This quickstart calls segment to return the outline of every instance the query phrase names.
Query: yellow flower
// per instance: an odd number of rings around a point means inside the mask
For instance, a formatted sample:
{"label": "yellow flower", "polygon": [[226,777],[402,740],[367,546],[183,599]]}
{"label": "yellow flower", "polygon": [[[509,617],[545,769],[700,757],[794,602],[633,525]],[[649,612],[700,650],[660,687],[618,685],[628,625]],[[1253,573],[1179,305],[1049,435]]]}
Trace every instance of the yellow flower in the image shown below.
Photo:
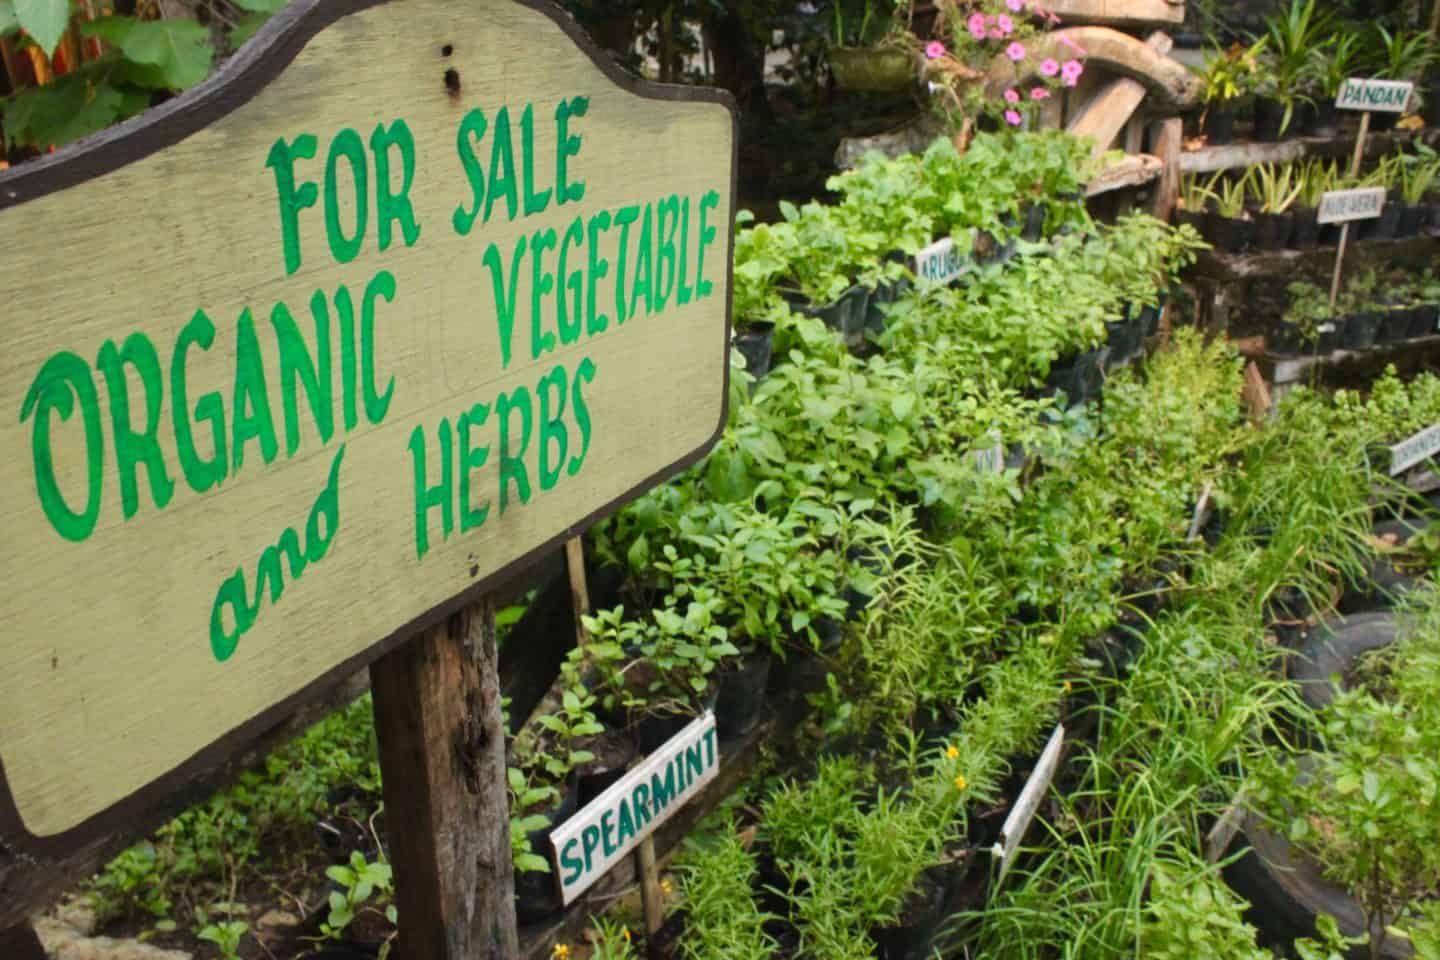
{"label": "yellow flower", "polygon": [[673,883],[668,879],[662,879],[660,884],[662,892],[666,895],[671,895],[674,891]]}
{"label": "yellow flower", "polygon": [[553,949],[553,956],[559,960],[565,960],[569,957],[570,951],[569,946],[563,943],[556,943]]}
{"label": "yellow flower", "polygon": [[951,745],[946,747],[946,755],[950,760],[958,759],[959,755],[958,749],[955,746]]}
{"label": "yellow flower", "polygon": [[954,781],[957,790],[964,791],[967,787],[967,781],[963,775],[958,775]]}
{"label": "yellow flower", "polygon": [[624,927],[626,928],[622,928],[622,936],[627,942],[631,940],[631,935],[628,927]]}
{"label": "yellow flower", "polygon": [[1066,680],[1063,684],[1063,692],[1066,694],[1070,694],[1072,691],[1072,685],[1070,681]]}

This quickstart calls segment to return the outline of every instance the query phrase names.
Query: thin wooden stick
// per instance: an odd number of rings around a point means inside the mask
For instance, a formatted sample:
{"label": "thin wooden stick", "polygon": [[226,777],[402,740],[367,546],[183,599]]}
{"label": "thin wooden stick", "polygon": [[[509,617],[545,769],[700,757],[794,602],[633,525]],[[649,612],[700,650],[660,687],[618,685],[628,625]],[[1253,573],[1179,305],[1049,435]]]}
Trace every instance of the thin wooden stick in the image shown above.
{"label": "thin wooden stick", "polygon": [[636,866],[640,887],[647,934],[652,936],[660,930],[664,919],[664,908],[662,892],[659,883],[653,834],[641,841],[636,851]]}
{"label": "thin wooden stick", "polygon": [[[1336,304],[1341,281],[1344,257],[1346,252],[1351,223],[1347,222],[1342,225],[1342,230],[1332,277],[1329,302],[1332,312]],[[1348,175],[1352,179],[1358,174],[1370,125],[1371,111],[1363,111],[1355,148]]]}
{"label": "thin wooden stick", "polygon": [[571,591],[576,633],[577,645],[584,645],[588,637],[581,618],[589,612],[589,603],[583,544],[583,537],[577,536],[567,541],[565,549],[567,569]]}

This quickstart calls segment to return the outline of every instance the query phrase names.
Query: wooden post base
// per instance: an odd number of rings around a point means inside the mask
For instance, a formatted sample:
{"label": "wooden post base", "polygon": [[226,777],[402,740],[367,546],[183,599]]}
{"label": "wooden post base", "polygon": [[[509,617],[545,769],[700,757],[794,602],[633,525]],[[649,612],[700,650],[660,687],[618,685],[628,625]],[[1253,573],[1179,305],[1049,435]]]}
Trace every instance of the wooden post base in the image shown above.
{"label": "wooden post base", "polygon": [[487,597],[391,652],[372,666],[371,676],[391,860],[395,873],[400,932],[398,953],[401,960],[508,960],[518,957],[503,730],[501,720],[493,600]]}
{"label": "wooden post base", "polygon": [[33,928],[27,923],[0,932],[0,958],[7,960],[47,960],[47,956],[42,944]]}

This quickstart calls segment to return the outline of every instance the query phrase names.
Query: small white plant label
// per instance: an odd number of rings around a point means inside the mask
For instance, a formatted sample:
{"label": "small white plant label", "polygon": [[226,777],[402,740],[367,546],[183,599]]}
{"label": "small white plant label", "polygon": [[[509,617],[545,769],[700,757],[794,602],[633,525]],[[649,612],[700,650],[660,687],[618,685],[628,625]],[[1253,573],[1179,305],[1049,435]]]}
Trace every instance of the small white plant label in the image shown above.
{"label": "small white plant label", "polygon": [[1440,423],[1419,432],[1406,440],[1391,447],[1391,461],[1390,476],[1397,476],[1405,471],[1440,452]]}
{"label": "small white plant label", "polygon": [[1317,221],[1324,224],[1376,218],[1380,216],[1385,202],[1386,190],[1382,187],[1369,187],[1327,192],[1322,195]]}
{"label": "small white plant label", "polygon": [[674,815],[718,774],[720,759],[714,715],[708,710],[563,824],[548,834],[554,853],[556,875],[565,905],[572,902],[657,828]]}
{"label": "small white plant label", "polygon": [[921,287],[933,287],[948,284],[964,272],[964,266],[960,252],[956,248],[952,238],[946,236],[917,252],[915,274]]}
{"label": "small white plant label", "polygon": [[1337,108],[1353,110],[1398,113],[1404,113],[1412,96],[1414,86],[1412,82],[1359,78],[1350,78],[1340,87],[1335,104]]}
{"label": "small white plant label", "polygon": [[992,846],[992,856],[999,861],[1000,867],[995,883],[1000,884],[1011,866],[1020,842],[1038,810],[1039,805],[1055,774],[1064,740],[1064,724],[1057,724],[1034,769],[1002,826],[999,841]]}
{"label": "small white plant label", "polygon": [[990,446],[970,451],[972,462],[979,473],[1003,473],[1005,468],[1004,450],[999,438],[993,434],[994,443]]}

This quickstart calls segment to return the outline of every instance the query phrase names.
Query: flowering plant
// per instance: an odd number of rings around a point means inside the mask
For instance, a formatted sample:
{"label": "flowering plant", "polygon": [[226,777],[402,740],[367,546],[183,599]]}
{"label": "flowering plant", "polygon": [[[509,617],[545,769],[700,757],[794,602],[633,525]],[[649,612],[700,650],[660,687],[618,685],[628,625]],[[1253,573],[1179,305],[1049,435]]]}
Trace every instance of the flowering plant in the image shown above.
{"label": "flowering plant", "polygon": [[[939,93],[942,108],[960,122],[984,114],[1017,128],[1059,89],[1075,86],[1084,70],[1084,50],[1063,33],[1050,33],[1060,20],[1034,0],[939,0],[933,38],[922,43],[933,91]],[[996,60],[1008,61],[1013,80],[998,96],[987,94],[985,80]]]}

